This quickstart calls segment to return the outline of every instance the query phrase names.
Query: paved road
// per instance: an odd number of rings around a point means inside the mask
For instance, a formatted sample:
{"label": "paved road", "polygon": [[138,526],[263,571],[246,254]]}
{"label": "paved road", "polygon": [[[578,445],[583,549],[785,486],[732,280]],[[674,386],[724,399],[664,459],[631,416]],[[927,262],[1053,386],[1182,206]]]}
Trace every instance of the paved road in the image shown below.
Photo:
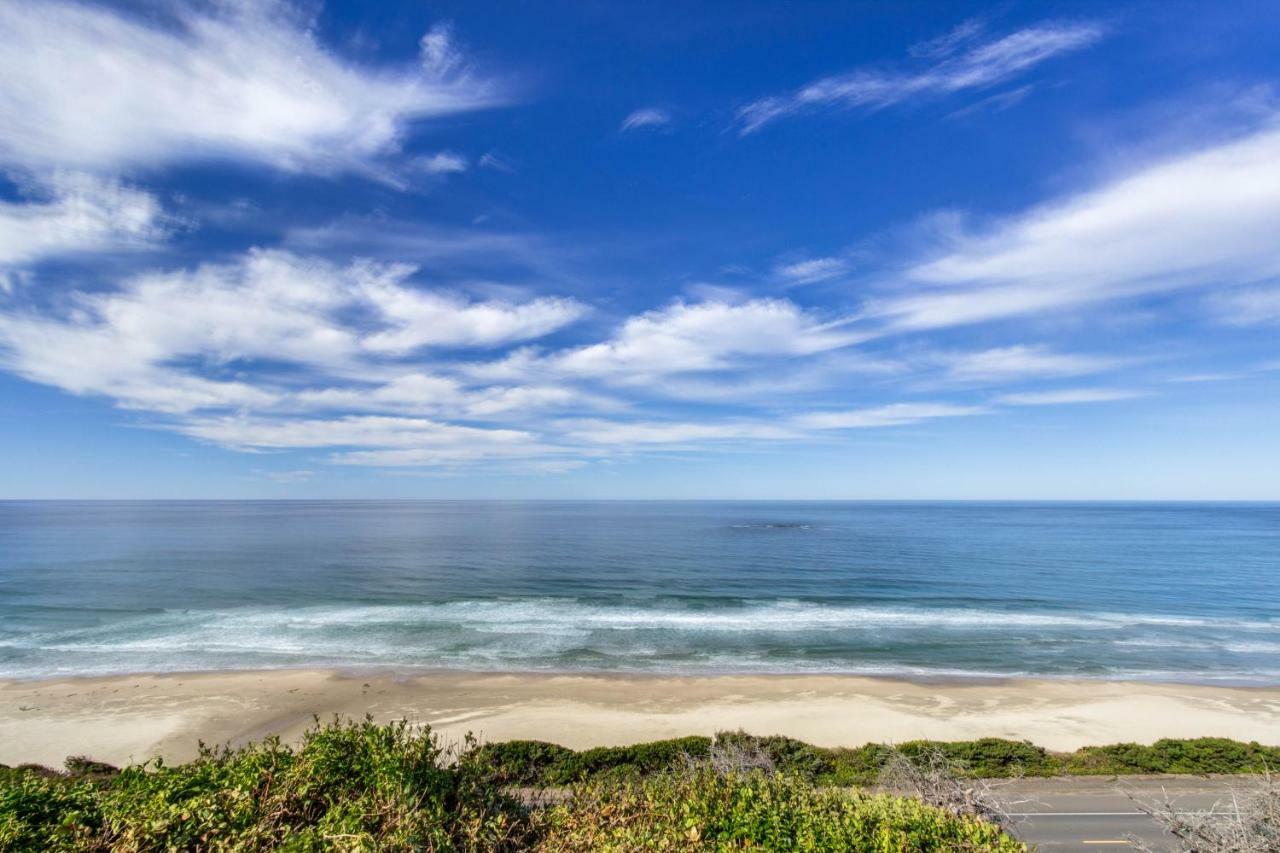
{"label": "paved road", "polygon": [[1176,844],[1146,815],[1136,809],[1132,800],[1122,792],[1121,787],[1138,792],[1146,800],[1161,800],[1166,793],[1181,811],[1204,811],[1226,797],[1232,780],[1179,777],[1116,780],[1077,778],[1024,780],[999,790],[1001,797],[1014,804],[1009,807],[1021,820],[1015,833],[1042,851],[1093,851],[1127,849],[1127,835],[1137,836],[1155,850],[1178,850]]}

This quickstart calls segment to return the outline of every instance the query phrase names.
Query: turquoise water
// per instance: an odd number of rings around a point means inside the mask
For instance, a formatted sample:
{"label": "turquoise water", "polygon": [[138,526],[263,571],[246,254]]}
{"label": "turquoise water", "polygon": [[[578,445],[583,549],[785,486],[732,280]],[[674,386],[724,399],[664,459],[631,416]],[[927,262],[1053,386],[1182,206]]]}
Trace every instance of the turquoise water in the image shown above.
{"label": "turquoise water", "polygon": [[1211,504],[380,502],[0,502],[0,676],[27,677],[116,672],[304,666],[686,672],[833,672],[946,677],[1031,675],[1280,683],[1280,504]]}

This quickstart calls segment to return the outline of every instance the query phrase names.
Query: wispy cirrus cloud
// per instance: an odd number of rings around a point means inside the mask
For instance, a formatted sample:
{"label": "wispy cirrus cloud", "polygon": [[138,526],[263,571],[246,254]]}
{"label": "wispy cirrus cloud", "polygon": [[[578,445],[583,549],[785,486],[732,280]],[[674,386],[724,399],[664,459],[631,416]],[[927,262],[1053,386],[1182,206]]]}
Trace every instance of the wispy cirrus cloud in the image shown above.
{"label": "wispy cirrus cloud", "polygon": [[964,25],[951,33],[912,49],[912,55],[928,64],[910,69],[862,69],[817,79],[788,93],[761,98],[738,109],[736,116],[740,134],[746,135],[783,118],[828,109],[880,109],[913,99],[940,97],[967,90],[983,90],[1005,82],[1054,57],[1088,47],[1103,37],[1105,30],[1100,24],[1092,22],[1045,22],[995,38],[979,39],[981,28],[974,24]]}
{"label": "wispy cirrus cloud", "polygon": [[465,172],[469,167],[469,161],[461,155],[447,151],[443,151],[430,155],[426,155],[416,158],[409,163],[409,168],[414,171],[429,175],[445,175]]}
{"label": "wispy cirrus cloud", "polygon": [[1022,344],[964,353],[954,353],[943,357],[947,378],[961,382],[1006,382],[1037,377],[1064,377],[1098,373],[1113,369],[1124,362],[1114,357],[1053,352],[1043,345],[1033,346]]}
{"label": "wispy cirrus cloud", "polygon": [[802,428],[822,430],[869,429],[913,424],[939,418],[963,417],[984,414],[990,411],[989,407],[927,402],[923,403],[896,403],[879,406],[833,411],[812,412],[794,417],[791,422]]}
{"label": "wispy cirrus cloud", "polygon": [[0,101],[0,164],[29,170],[74,169],[109,173],[201,158],[239,159],[291,170],[326,172],[375,169],[377,159],[396,150],[410,122],[494,106],[509,98],[502,86],[469,73],[447,28],[432,29],[422,40],[422,62],[408,67],[370,68],[346,61],[319,43],[302,17],[284,3],[174,4],[171,27],[122,11],[59,0],[37,3],[0,1]]}
{"label": "wispy cirrus cloud", "polygon": [[1071,388],[1006,394],[995,399],[1002,405],[1019,406],[1061,405],[1120,401],[1146,396],[1144,392],[1127,389],[1109,388]]}
{"label": "wispy cirrus cloud", "polygon": [[1220,319],[1233,325],[1246,326],[1280,324],[1280,283],[1268,283],[1263,285],[1242,288],[1214,295],[1210,301],[1210,307]]}
{"label": "wispy cirrus cloud", "polygon": [[811,284],[840,277],[850,271],[850,264],[846,259],[837,257],[820,257],[782,263],[774,266],[773,271],[774,275],[786,282],[795,285]]}
{"label": "wispy cirrus cloud", "polygon": [[667,110],[656,107],[639,108],[630,114],[621,122],[620,131],[625,132],[646,128],[655,128],[669,125],[672,120],[672,114]]}
{"label": "wispy cirrus cloud", "polygon": [[1280,221],[1280,131],[1275,121],[1249,134],[1148,164],[1090,190],[1045,203],[978,232],[956,236],[940,253],[905,270],[900,294],[869,302],[866,312],[894,331],[924,331],[1075,308],[1093,303],[1187,288],[1256,284],[1280,277],[1280,242],[1275,239],[1275,223]]}

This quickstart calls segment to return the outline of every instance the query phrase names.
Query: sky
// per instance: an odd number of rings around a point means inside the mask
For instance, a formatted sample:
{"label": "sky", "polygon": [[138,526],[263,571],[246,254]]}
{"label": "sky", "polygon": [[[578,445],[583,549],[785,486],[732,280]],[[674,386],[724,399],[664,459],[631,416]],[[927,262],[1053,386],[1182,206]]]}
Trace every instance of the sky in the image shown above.
{"label": "sky", "polygon": [[0,0],[0,498],[223,498],[1280,499],[1280,6],[1267,2],[969,3],[326,2],[227,0],[108,3]]}

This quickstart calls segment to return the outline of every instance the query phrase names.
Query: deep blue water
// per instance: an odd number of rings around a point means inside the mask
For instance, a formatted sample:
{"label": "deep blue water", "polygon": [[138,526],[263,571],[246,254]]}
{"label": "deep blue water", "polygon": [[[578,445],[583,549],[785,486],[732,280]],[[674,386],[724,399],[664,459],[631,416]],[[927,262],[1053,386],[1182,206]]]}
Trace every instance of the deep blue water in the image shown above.
{"label": "deep blue water", "polygon": [[1280,504],[1216,504],[380,502],[0,502],[0,676],[38,677],[77,673],[301,666],[563,670],[826,672],[914,675],[1037,675],[1280,683]]}

